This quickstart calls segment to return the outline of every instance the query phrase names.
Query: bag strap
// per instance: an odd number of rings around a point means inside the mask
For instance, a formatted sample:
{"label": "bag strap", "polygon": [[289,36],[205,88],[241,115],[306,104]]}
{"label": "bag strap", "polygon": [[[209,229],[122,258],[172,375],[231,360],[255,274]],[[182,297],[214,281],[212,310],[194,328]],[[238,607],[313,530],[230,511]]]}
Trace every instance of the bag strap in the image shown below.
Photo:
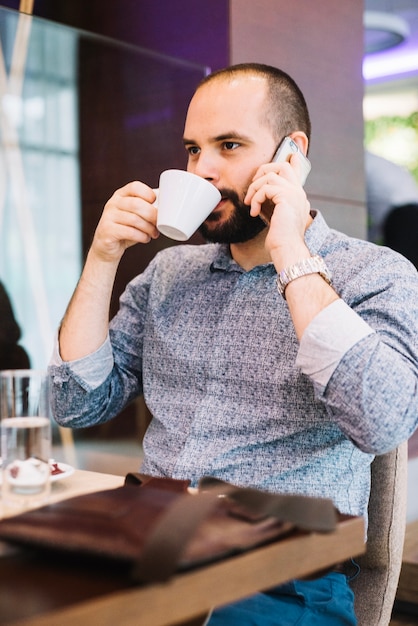
{"label": "bag strap", "polygon": [[189,540],[195,533],[200,524],[204,521],[219,504],[219,498],[217,494],[208,492],[194,495],[179,495],[160,518],[156,522],[153,529],[147,538],[141,557],[134,566],[132,573],[135,580],[144,582],[159,581],[164,581],[174,574],[177,569],[180,558]]}
{"label": "bag strap", "polygon": [[130,484],[149,488],[149,487],[161,489],[168,491],[180,492],[185,493],[187,491],[191,481],[189,480],[176,479],[165,477],[157,477],[137,472],[131,472],[125,475],[125,485]]}
{"label": "bag strap", "polygon": [[188,543],[200,525],[219,505],[219,496],[227,497],[257,517],[274,517],[283,522],[290,522],[301,529],[310,531],[329,532],[335,529],[337,520],[336,511],[331,500],[291,494],[280,495],[268,493],[251,488],[241,488],[212,477],[203,477],[199,483],[200,492],[195,495],[181,494],[170,504],[165,512],[156,522],[145,543],[141,557],[134,566],[132,572],[133,578],[139,582],[163,581],[169,579],[177,570],[179,561]]}
{"label": "bag strap", "polygon": [[206,489],[210,492],[226,496],[256,514],[275,517],[282,521],[291,522],[302,530],[322,532],[330,532],[335,530],[337,522],[337,513],[331,499],[311,497],[295,494],[275,494],[262,491],[253,488],[237,487],[213,477],[205,476],[199,482],[199,488],[204,494]]}

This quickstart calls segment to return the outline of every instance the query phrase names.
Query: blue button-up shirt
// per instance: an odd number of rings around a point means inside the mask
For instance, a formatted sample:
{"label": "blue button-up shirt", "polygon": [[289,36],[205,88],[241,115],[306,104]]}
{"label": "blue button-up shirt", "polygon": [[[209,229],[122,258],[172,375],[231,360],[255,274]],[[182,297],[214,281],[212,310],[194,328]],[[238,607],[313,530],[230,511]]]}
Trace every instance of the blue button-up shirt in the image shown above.
{"label": "blue button-up shirt", "polygon": [[396,253],[330,230],[318,212],[305,237],[312,254],[321,254],[332,274],[334,288],[341,297],[312,320],[299,345],[285,300],[276,291],[276,268],[270,263],[245,271],[231,259],[228,246],[211,244],[199,246],[182,245],[165,249],[154,258],[145,272],[131,281],[122,297],[119,312],[111,322],[108,340],[97,352],[78,361],[63,363],[57,354],[51,366],[54,383],[54,407],[56,420],[64,426],[81,427],[109,420],[142,391],[153,418],[144,440],[143,473],[197,480],[207,473],[240,485],[250,485],[272,491],[330,497],[343,513],[366,514],[369,493],[370,463],[374,454],[387,451],[411,435],[418,422],[418,274],[412,265]]}

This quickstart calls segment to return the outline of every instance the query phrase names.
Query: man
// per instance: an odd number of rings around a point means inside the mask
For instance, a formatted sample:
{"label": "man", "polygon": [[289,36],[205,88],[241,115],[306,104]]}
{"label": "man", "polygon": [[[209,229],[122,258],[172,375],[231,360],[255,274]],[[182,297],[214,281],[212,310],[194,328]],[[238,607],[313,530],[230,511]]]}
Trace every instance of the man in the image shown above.
{"label": "man", "polygon": [[[282,138],[289,135],[306,155],[310,136],[309,116],[302,93],[289,75],[268,66],[252,64],[233,67],[210,75],[198,87],[190,103],[183,135],[190,171],[207,179],[220,190],[223,198],[201,228],[210,245],[172,247],[157,255],[145,272],[130,283],[122,297],[120,311],[108,327],[109,300],[118,263],[127,246],[157,238],[155,194],[145,183],[133,182],[118,190],[106,204],[77,288],[62,323],[55,363],[52,367],[55,418],[63,425],[81,427],[110,419],[142,391],[153,418],[145,438],[143,472],[197,481],[205,473],[236,483],[274,491],[330,497],[343,513],[366,515],[372,456],[388,450],[410,436],[417,424],[418,340],[418,284],[416,270],[403,258],[393,252],[330,230],[319,213],[312,210],[300,182],[300,164],[296,154],[289,163],[270,163]],[[345,575],[334,572],[316,581],[296,581],[214,613],[209,624],[297,624],[354,624],[353,599]],[[258,215],[263,204],[268,201],[275,205],[269,228]]]}

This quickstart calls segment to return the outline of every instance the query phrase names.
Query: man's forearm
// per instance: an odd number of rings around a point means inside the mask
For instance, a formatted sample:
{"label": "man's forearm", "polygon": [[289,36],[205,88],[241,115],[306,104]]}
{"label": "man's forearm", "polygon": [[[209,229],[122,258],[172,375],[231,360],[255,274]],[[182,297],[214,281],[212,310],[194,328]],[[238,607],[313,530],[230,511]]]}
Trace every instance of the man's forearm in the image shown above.
{"label": "man's forearm", "polygon": [[116,273],[120,260],[127,248],[138,243],[147,243],[160,235],[156,227],[157,209],[152,203],[155,199],[155,193],[150,187],[138,181],[133,181],[115,192],[106,204],[95,233],[82,275],[69,305],[61,326],[59,337],[60,357],[66,361],[79,359],[97,350],[106,339],[108,331],[110,302]]}
{"label": "man's forearm", "polygon": [[[316,316],[333,302],[339,299],[339,297],[332,287],[317,273],[312,273],[298,278],[290,282],[286,288],[285,295],[289,310],[298,340],[300,341],[305,330]],[[301,241],[298,246],[297,244],[290,246],[288,252],[278,249],[271,252],[272,260],[279,274],[282,270],[311,257],[311,253],[305,243]]]}
{"label": "man's forearm", "polygon": [[70,302],[60,328],[59,337],[59,345],[61,358],[65,361],[75,360],[90,354],[99,348],[106,339],[108,331],[110,303],[118,262],[114,261],[104,261],[96,256],[90,251],[80,280]]}

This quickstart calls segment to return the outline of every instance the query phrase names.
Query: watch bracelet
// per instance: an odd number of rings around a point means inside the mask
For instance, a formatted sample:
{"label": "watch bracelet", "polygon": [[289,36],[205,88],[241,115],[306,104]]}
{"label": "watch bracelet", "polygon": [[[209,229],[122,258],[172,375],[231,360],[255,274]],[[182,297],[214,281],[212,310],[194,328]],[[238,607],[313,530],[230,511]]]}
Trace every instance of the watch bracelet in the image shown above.
{"label": "watch bracelet", "polygon": [[278,275],[277,282],[277,287],[280,294],[286,299],[285,291],[289,283],[298,278],[312,274],[318,273],[328,284],[331,284],[331,275],[322,257],[318,255],[313,255],[281,270]]}

